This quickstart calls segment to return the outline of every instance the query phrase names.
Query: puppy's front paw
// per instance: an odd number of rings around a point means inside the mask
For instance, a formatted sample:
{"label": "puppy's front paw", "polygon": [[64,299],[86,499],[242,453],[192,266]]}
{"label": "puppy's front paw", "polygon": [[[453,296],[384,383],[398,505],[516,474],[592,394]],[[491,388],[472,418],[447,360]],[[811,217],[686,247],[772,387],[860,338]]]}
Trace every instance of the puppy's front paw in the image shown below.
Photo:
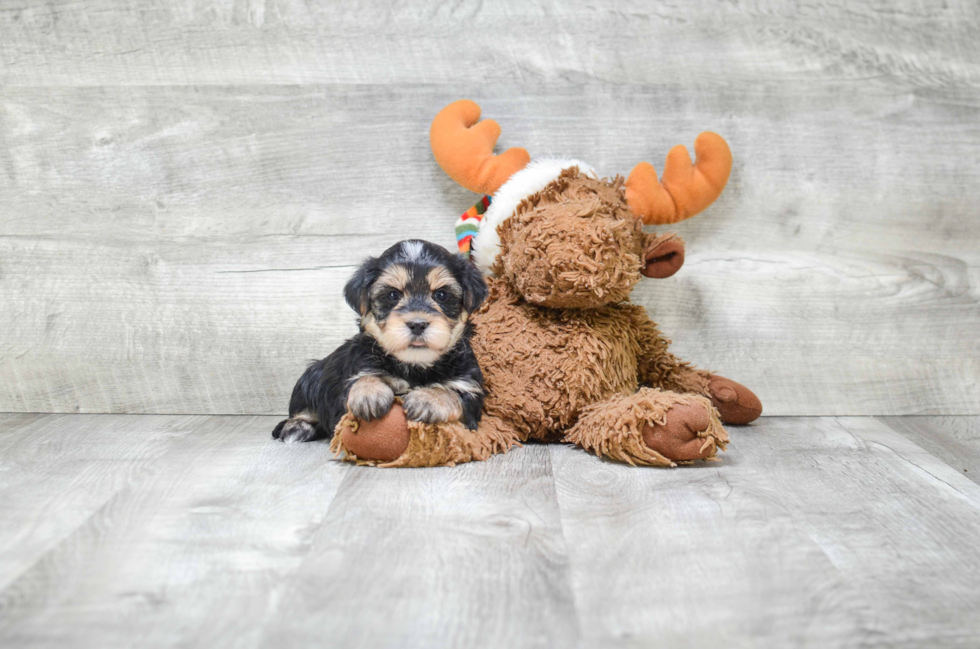
{"label": "puppy's front paw", "polygon": [[379,419],[386,415],[393,405],[395,396],[391,388],[379,378],[374,376],[366,376],[357,380],[352,386],[349,392],[347,402],[348,408],[355,417],[367,421]]}
{"label": "puppy's front paw", "polygon": [[460,397],[454,392],[440,388],[418,388],[408,393],[403,399],[403,407],[408,420],[428,423],[438,423],[458,421],[462,415],[462,403]]}

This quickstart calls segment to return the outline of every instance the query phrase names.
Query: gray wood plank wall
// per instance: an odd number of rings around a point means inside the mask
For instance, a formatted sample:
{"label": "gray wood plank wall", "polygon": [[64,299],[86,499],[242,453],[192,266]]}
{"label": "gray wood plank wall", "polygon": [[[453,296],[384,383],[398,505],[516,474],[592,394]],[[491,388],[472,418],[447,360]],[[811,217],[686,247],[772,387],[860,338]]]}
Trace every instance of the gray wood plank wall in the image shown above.
{"label": "gray wood plank wall", "polygon": [[443,104],[470,96],[503,125],[502,145],[583,158],[605,173],[625,173],[643,159],[661,168],[667,148],[710,128],[727,137],[737,160],[727,191],[707,213],[677,227],[688,243],[688,264],[677,277],[644,283],[634,294],[672,338],[679,355],[747,383],[759,393],[769,414],[978,414],[980,405],[980,6],[974,0],[877,2],[600,3],[567,1],[339,3],[136,0],[0,4],[0,411],[279,414],[306,360],[324,355],[356,328],[339,289],[359,259],[411,235],[453,246],[452,222],[476,198],[444,177],[427,150],[428,121]]}

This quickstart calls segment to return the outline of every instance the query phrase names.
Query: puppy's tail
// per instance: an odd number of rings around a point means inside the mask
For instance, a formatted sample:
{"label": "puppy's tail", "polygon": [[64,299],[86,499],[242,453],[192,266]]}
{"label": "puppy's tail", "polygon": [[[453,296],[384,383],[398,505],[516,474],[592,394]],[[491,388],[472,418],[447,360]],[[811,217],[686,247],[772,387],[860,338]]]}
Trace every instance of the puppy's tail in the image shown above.
{"label": "puppy's tail", "polygon": [[273,430],[271,434],[273,439],[279,439],[282,431],[285,425],[289,420],[285,419],[277,424]]}

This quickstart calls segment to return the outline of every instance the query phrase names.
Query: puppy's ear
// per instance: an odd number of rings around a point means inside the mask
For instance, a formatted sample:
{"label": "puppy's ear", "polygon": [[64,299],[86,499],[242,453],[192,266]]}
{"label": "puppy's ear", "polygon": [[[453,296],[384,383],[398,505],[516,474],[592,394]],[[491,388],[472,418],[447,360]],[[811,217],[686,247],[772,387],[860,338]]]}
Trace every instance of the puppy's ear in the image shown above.
{"label": "puppy's ear", "polygon": [[362,316],[367,313],[370,302],[370,289],[380,274],[380,267],[378,259],[372,257],[365,261],[346,284],[344,290],[345,299],[352,309]]}
{"label": "puppy's ear", "polygon": [[458,256],[458,267],[457,271],[460,284],[463,290],[463,309],[471,314],[485,301],[488,295],[488,288],[481,272],[477,266],[464,257]]}

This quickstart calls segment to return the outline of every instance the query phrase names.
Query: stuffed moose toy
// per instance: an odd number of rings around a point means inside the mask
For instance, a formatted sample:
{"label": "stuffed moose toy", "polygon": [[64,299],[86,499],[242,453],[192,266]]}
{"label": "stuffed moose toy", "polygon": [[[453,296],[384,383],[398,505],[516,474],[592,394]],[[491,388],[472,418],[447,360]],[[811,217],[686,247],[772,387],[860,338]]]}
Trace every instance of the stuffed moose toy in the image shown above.
{"label": "stuffed moose toy", "polygon": [[408,423],[397,405],[382,419],[371,422],[356,421],[349,412],[340,423],[332,447],[350,461],[385,466],[436,466],[485,459],[528,440],[571,443],[602,456],[632,464],[666,466],[712,457],[729,442],[722,423],[747,424],[762,414],[762,404],[750,390],[732,380],[698,369],[671,354],[668,343],[642,307],[629,302],[630,291],[643,278],[666,278],[677,272],[684,262],[684,244],[676,235],[645,233],[642,225],[673,224],[701,212],[719,196],[729,177],[733,158],[725,141],[715,133],[703,132],[695,141],[696,164],[692,164],[685,146],[676,146],[668,155],[661,182],[651,164],[639,163],[626,178],[600,179],[589,165],[576,160],[531,159],[526,150],[514,147],[497,156],[492,153],[501,129],[493,120],[480,121],[480,107],[464,99],[445,107],[431,124],[430,139],[436,161],[451,178],[465,188],[489,195],[462,216],[456,227],[460,248],[488,275],[489,299],[470,317],[476,328],[472,345],[484,374],[487,392],[480,427],[474,432],[455,422],[440,424]]}

